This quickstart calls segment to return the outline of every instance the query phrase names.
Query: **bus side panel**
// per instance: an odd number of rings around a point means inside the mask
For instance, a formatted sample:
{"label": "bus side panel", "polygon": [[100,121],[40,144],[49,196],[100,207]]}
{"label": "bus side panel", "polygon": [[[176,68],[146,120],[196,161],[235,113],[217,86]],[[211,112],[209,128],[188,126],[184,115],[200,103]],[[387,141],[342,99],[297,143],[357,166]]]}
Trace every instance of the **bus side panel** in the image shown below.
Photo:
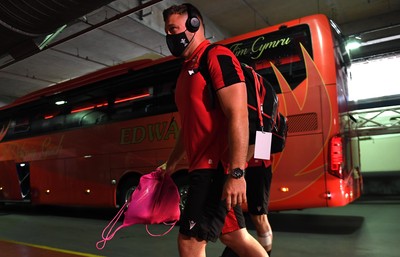
{"label": "bus side panel", "polygon": [[[280,105],[280,109],[284,114],[289,113],[288,118],[288,137],[284,151],[278,155],[274,156],[273,169],[273,178],[271,188],[271,209],[293,209],[309,207],[317,207],[326,206],[326,199],[325,195],[326,191],[324,179],[325,168],[324,147],[325,140],[323,133],[321,102],[321,88],[319,84],[311,84],[304,82],[293,91],[283,90],[283,94],[279,95]],[[303,198],[303,202],[298,200]]]}
{"label": "bus side panel", "polygon": [[313,43],[313,60],[325,84],[336,84],[336,70],[333,49],[334,48],[333,43],[331,28],[328,20],[325,16],[321,15],[313,15],[306,18],[302,18],[301,23],[306,23],[310,27],[311,35]]}
{"label": "bus side panel", "polygon": [[163,146],[170,145],[170,142],[165,142],[170,139],[174,139],[177,132],[177,123],[175,119],[171,122],[174,123],[170,125],[173,114],[169,113],[170,114],[159,115],[136,119],[115,123],[110,123],[107,127],[107,131],[103,131],[108,133],[111,139],[109,147],[116,147],[120,150],[127,151],[135,150],[136,151],[153,149],[157,149]]}
{"label": "bus side panel", "polygon": [[[149,172],[165,161],[173,145],[179,130],[177,126],[178,120],[170,113],[168,114],[116,122],[100,125],[68,130],[30,138],[15,141],[11,143],[2,144],[4,157],[29,164],[30,170],[31,202],[37,204],[103,206],[114,207],[117,183],[122,175],[128,172],[135,172],[139,175]],[[0,182],[5,185],[1,195],[4,200],[21,200],[21,193],[14,161],[1,161],[0,166]],[[120,172],[111,174],[111,170],[120,170]],[[163,148],[162,154],[156,152]]]}
{"label": "bus side panel", "polygon": [[326,180],[327,186],[327,190],[329,193],[328,198],[329,196],[328,207],[333,207],[344,206],[354,201],[360,196],[360,192],[359,181],[352,176],[348,176],[347,178],[343,179],[338,179],[332,175],[328,174]]}
{"label": "bus side panel", "polygon": [[16,163],[13,161],[0,161],[0,201],[18,201],[22,200],[22,196],[21,191],[19,184],[19,181],[16,168]]}
{"label": "bus side panel", "polygon": [[70,189],[66,183],[66,177],[64,165],[64,159],[58,159],[48,160],[39,160],[30,162],[31,172],[31,198],[33,204],[45,204],[62,205],[68,203],[69,193]]}
{"label": "bus side panel", "polygon": [[68,175],[65,179],[68,186],[68,193],[69,195],[68,204],[73,205],[98,206],[113,206],[114,202],[112,191],[115,190],[115,185],[111,184],[109,164],[107,155],[87,155],[83,156],[79,156],[76,158],[65,159],[65,168]]}
{"label": "bus side panel", "polygon": [[[325,126],[324,132],[327,139],[331,139],[332,137],[340,135],[342,139],[343,149],[343,162],[342,169],[343,179],[338,179],[338,175],[336,176],[329,173],[330,154],[329,144],[324,145],[326,154],[325,157],[327,165],[326,168],[326,180],[327,194],[329,194],[328,201],[328,206],[332,207],[337,206],[343,206],[355,200],[360,196],[359,191],[360,180],[356,179],[359,175],[353,158],[357,159],[358,151],[356,146],[349,141],[357,142],[357,140],[353,140],[347,135],[349,128],[343,129],[348,125],[349,121],[341,118],[343,114],[339,114],[340,108],[340,93],[338,93],[340,85],[326,85],[325,88],[329,97],[323,97],[321,100],[325,110],[329,109],[330,113],[327,111],[324,113],[326,121],[324,122]],[[328,126],[330,120],[331,124]]]}
{"label": "bus side panel", "polygon": [[176,112],[166,114],[125,121],[120,123],[110,124],[107,128],[107,133],[110,139],[107,146],[113,148],[109,166],[113,169],[119,169],[123,168],[130,170],[143,171],[140,173],[146,173],[151,171],[160,165],[165,162],[174,144],[179,132],[178,122],[179,122]]}
{"label": "bus side panel", "polygon": [[311,207],[326,207],[324,168],[324,163],[322,154],[320,154],[322,141],[321,134],[307,134],[309,135],[293,136],[288,137],[287,144],[284,151],[281,153],[282,159],[278,158],[274,158],[273,167],[273,175],[270,196],[270,210],[301,209]]}

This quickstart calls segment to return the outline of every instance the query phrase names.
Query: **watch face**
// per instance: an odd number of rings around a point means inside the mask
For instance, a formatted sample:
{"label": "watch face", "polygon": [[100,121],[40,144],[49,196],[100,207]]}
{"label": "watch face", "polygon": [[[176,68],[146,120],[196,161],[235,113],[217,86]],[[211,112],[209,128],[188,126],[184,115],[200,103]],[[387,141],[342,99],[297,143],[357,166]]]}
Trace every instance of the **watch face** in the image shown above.
{"label": "watch face", "polygon": [[244,170],[243,170],[239,168],[236,168],[232,170],[231,175],[233,178],[239,178],[243,177],[244,173]]}

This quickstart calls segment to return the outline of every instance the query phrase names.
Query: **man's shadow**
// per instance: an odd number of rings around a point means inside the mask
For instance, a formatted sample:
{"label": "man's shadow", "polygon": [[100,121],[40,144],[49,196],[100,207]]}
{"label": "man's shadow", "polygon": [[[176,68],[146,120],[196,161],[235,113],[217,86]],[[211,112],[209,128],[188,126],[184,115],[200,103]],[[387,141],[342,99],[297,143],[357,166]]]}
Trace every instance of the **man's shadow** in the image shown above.
{"label": "man's shadow", "polygon": [[[326,234],[351,234],[360,229],[364,221],[364,217],[358,216],[336,215],[303,214],[293,213],[269,213],[268,218],[273,230],[277,232],[292,232],[303,233]],[[249,230],[256,230],[249,215],[245,213],[246,225]]]}

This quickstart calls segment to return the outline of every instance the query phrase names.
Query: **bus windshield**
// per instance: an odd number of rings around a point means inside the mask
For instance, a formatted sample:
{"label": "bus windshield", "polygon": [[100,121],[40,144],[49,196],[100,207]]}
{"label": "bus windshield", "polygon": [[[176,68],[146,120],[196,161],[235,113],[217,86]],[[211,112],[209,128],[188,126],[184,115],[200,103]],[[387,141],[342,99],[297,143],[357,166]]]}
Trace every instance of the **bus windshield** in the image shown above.
{"label": "bus windshield", "polygon": [[306,24],[293,27],[283,27],[279,30],[271,33],[265,34],[251,38],[235,43],[229,44],[228,47],[233,51],[240,61],[252,66],[258,73],[262,75],[273,85],[275,89],[279,94],[281,90],[275,75],[272,69],[271,64],[278,68],[289,84],[292,90],[296,88],[306,77],[306,68],[303,59],[301,47],[302,45],[312,57],[312,47],[309,27]]}

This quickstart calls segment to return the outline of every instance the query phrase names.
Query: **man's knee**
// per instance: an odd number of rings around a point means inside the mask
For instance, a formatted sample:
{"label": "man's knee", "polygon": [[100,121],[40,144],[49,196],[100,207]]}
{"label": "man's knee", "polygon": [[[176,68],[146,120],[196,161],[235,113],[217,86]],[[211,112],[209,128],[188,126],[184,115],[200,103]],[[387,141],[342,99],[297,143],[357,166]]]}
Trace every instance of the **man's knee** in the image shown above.
{"label": "man's knee", "polygon": [[259,215],[251,215],[251,217],[253,221],[254,222],[258,224],[269,224],[267,214],[263,214]]}
{"label": "man's knee", "polygon": [[268,232],[271,231],[271,227],[269,223],[268,218],[266,214],[262,214],[264,215],[251,215],[253,223],[255,226],[258,234],[263,234]]}
{"label": "man's knee", "polygon": [[179,232],[178,239],[178,247],[180,255],[181,256],[197,256],[197,254],[202,254],[200,253],[205,252],[205,248],[207,243],[206,241],[184,235],[180,233]]}

